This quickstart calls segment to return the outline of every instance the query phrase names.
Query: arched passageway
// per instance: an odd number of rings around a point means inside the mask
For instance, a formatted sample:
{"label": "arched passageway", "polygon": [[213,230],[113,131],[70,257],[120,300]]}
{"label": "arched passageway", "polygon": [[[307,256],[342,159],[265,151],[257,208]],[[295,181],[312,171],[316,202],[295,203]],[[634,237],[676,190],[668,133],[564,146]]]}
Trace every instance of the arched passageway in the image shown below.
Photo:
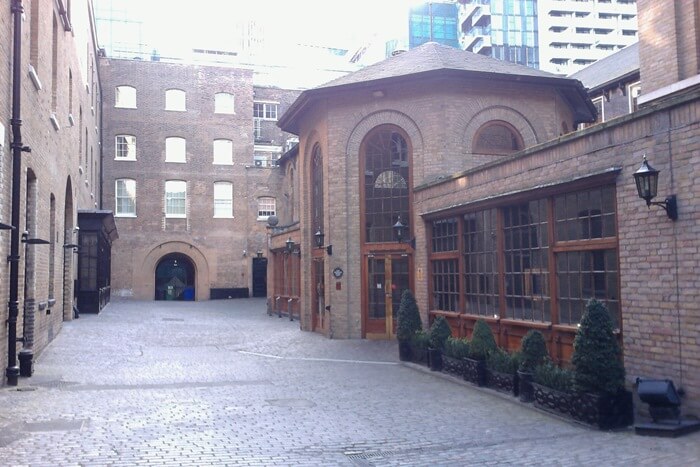
{"label": "arched passageway", "polygon": [[190,258],[183,254],[177,253],[172,253],[164,256],[159,260],[155,270],[155,300],[194,300],[195,296],[195,268],[193,263]]}

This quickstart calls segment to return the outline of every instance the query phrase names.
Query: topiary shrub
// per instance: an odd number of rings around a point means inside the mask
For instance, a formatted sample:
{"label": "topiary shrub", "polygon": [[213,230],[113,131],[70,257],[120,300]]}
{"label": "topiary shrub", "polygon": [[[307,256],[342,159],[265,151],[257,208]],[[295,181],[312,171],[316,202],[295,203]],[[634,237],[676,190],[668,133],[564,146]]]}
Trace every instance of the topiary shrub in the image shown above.
{"label": "topiary shrub", "polygon": [[536,383],[551,389],[562,392],[571,392],[573,388],[573,372],[568,369],[558,367],[553,361],[548,359],[543,363],[535,368],[533,380]]}
{"label": "topiary shrub", "polygon": [[500,373],[511,374],[515,374],[518,368],[520,356],[519,352],[513,353],[509,353],[500,348],[498,348],[489,354],[486,361],[487,368],[492,371]]}
{"label": "topiary shrub", "polygon": [[519,371],[527,373],[532,373],[538,365],[541,365],[548,357],[548,352],[546,342],[543,334],[537,330],[529,330],[523,338],[521,342],[521,357]]}
{"label": "topiary shrub", "polygon": [[470,358],[478,360],[485,360],[489,354],[497,349],[497,345],[490,327],[488,325],[484,320],[480,319],[476,321],[470,344]]}
{"label": "topiary shrub", "polygon": [[412,293],[409,289],[403,290],[399,309],[397,313],[397,326],[396,335],[398,340],[408,341],[408,340],[412,339],[416,332],[422,329],[422,323],[418,307],[415,299]]}
{"label": "topiary shrub", "polygon": [[444,348],[446,342],[451,335],[451,330],[447,321],[444,316],[440,315],[434,319],[429,331],[429,344],[430,348],[441,350]]}
{"label": "topiary shrub", "polygon": [[446,342],[442,353],[446,356],[457,359],[461,359],[465,358],[469,356],[469,341],[463,338],[449,337]]}
{"label": "topiary shrub", "polygon": [[621,361],[619,345],[613,331],[613,324],[606,306],[601,302],[591,298],[588,302],[574,341],[574,352],[572,358],[572,362],[574,366],[574,389],[581,392],[602,393],[615,394],[624,388],[625,371]]}

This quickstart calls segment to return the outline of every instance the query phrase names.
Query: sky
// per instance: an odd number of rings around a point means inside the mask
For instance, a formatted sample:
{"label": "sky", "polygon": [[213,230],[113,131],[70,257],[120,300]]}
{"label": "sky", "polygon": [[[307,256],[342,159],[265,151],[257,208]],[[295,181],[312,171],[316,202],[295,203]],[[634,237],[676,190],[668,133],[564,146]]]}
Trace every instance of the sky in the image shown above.
{"label": "sky", "polygon": [[422,3],[418,0],[239,0],[198,0],[194,2],[184,2],[169,0],[127,0],[130,16],[142,15],[144,23],[144,41],[163,51],[192,49],[203,44],[211,48],[216,44],[225,44],[232,34],[232,25],[238,18],[248,17],[265,26],[266,38],[277,43],[281,49],[293,43],[301,43],[343,48],[352,48],[373,37],[386,38],[400,33],[407,28],[409,5]]}

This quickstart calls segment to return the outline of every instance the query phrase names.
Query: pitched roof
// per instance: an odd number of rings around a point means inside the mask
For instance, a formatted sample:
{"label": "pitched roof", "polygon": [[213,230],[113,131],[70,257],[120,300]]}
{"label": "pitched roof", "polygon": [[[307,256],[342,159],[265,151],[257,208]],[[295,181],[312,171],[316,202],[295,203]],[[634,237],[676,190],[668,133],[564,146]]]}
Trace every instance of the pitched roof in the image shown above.
{"label": "pitched roof", "polygon": [[490,79],[515,80],[522,82],[546,84],[559,89],[575,111],[577,122],[594,121],[595,109],[589,99],[585,89],[579,81],[532,68],[500,60],[432,42],[429,42],[415,48],[303,92],[278,121],[278,126],[286,132],[297,133],[297,117],[317,99],[331,94],[341,89],[351,89],[387,83],[395,80],[418,79],[425,77],[450,75],[462,78],[475,77]]}
{"label": "pitched roof", "polygon": [[636,74],[639,70],[639,43],[636,42],[600,60],[599,60],[577,72],[570,75],[568,77],[580,80],[589,91],[595,90],[611,83],[615,83],[621,79],[631,75]]}
{"label": "pitched roof", "polygon": [[407,52],[401,53],[317,87],[317,89],[402,76],[411,75],[437,70],[450,70],[541,77],[559,78],[559,76],[536,69],[508,62],[447,46],[434,42],[428,42]]}

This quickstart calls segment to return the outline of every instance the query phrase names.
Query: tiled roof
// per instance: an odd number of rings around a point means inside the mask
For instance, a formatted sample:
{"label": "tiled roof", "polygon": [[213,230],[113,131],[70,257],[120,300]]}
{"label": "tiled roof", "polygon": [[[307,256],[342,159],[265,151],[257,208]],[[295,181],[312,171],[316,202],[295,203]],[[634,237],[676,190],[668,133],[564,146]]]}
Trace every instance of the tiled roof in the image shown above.
{"label": "tiled roof", "polygon": [[627,75],[637,72],[639,69],[639,43],[636,42],[607,57],[601,59],[577,72],[570,75],[571,78],[580,80],[589,91],[595,89],[608,83],[614,82]]}
{"label": "tiled roof", "polygon": [[326,83],[315,89],[319,89],[409,75],[438,70],[446,70],[465,71],[538,77],[559,78],[560,76],[539,70],[443,45],[435,42],[429,42],[420,46]]}

